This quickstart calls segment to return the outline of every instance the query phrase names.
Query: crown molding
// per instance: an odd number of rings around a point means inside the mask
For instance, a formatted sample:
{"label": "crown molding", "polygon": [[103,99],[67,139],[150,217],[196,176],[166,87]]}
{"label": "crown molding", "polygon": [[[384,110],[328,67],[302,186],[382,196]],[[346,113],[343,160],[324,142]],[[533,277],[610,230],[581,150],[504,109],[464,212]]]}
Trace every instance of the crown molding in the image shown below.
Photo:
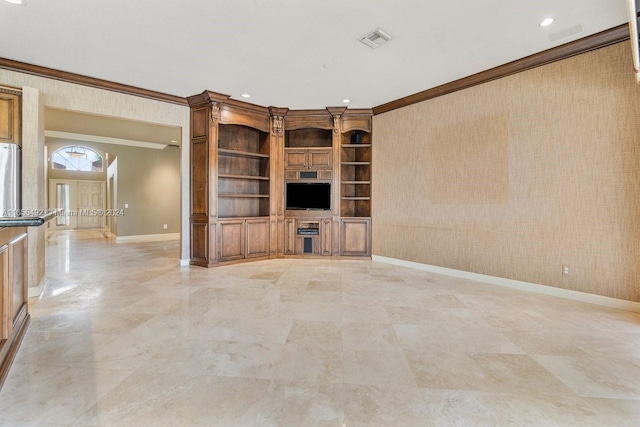
{"label": "crown molding", "polygon": [[182,105],[187,105],[186,98],[146,89],[96,78],[86,76],[74,73],[57,70],[50,68],[26,63],[4,58],[0,58],[0,69],[4,69],[33,75],[86,86],[142,97],[159,101]]}
{"label": "crown molding", "polygon": [[[629,40],[629,29],[627,23],[622,25],[525,57],[482,72],[377,106],[373,108],[373,115],[380,114],[411,105],[484,83],[564,59],[624,41]],[[180,105],[189,105],[187,98],[177,96],[110,81],[8,59],[0,57],[0,69],[4,69],[53,79],[117,92]]]}
{"label": "crown molding", "polygon": [[380,114],[411,105],[478,85],[524,71],[614,44],[625,41],[629,39],[629,28],[627,23],[619,26],[537,53],[479,73],[466,77],[377,106],[373,108],[374,115]]}

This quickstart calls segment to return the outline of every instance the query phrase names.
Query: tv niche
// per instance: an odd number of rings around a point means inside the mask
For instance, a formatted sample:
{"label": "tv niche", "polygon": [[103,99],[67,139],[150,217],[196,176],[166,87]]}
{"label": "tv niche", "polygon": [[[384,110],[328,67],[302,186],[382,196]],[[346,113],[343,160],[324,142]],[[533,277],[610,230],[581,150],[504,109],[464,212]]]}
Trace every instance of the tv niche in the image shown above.
{"label": "tv niche", "polygon": [[285,197],[287,210],[331,210],[331,183],[295,183],[286,183],[286,192]]}

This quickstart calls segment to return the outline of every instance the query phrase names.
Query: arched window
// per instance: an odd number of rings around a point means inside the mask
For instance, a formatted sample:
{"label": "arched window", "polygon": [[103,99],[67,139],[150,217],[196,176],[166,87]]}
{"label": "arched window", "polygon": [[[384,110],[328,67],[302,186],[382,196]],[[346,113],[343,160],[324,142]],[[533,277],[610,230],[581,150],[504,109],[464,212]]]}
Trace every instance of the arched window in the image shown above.
{"label": "arched window", "polygon": [[100,172],[103,171],[103,159],[101,155],[90,148],[76,145],[73,145],[60,148],[54,152],[51,158],[52,168],[55,169],[73,171]]}

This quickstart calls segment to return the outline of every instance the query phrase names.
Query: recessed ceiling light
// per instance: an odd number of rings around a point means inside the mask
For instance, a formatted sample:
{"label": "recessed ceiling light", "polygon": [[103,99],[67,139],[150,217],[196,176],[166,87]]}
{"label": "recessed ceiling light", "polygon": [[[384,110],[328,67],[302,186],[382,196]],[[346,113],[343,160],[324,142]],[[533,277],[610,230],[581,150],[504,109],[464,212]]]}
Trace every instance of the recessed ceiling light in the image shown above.
{"label": "recessed ceiling light", "polygon": [[349,103],[352,101],[349,99],[343,99],[343,103]]}
{"label": "recessed ceiling light", "polygon": [[547,18],[540,22],[539,26],[541,27],[545,27],[550,25],[555,22],[555,19],[553,18]]}
{"label": "recessed ceiling light", "polygon": [[13,4],[20,5],[24,5],[26,4],[26,0],[4,0],[7,2]]}
{"label": "recessed ceiling light", "polygon": [[251,95],[247,93],[244,93],[240,95],[244,98],[250,98],[251,96]]}

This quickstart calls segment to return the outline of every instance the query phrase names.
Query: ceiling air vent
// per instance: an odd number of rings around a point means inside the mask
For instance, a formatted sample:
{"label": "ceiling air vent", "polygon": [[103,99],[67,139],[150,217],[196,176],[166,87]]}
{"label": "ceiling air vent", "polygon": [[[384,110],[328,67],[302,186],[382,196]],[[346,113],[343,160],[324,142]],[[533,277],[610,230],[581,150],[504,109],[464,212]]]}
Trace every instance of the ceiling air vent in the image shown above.
{"label": "ceiling air vent", "polygon": [[551,42],[555,42],[559,40],[582,32],[584,29],[583,24],[579,24],[574,26],[548,35]]}
{"label": "ceiling air vent", "polygon": [[364,36],[359,39],[362,43],[374,49],[379,47],[385,44],[389,41],[392,40],[392,36],[388,33],[382,29],[378,27],[378,28],[370,32]]}

